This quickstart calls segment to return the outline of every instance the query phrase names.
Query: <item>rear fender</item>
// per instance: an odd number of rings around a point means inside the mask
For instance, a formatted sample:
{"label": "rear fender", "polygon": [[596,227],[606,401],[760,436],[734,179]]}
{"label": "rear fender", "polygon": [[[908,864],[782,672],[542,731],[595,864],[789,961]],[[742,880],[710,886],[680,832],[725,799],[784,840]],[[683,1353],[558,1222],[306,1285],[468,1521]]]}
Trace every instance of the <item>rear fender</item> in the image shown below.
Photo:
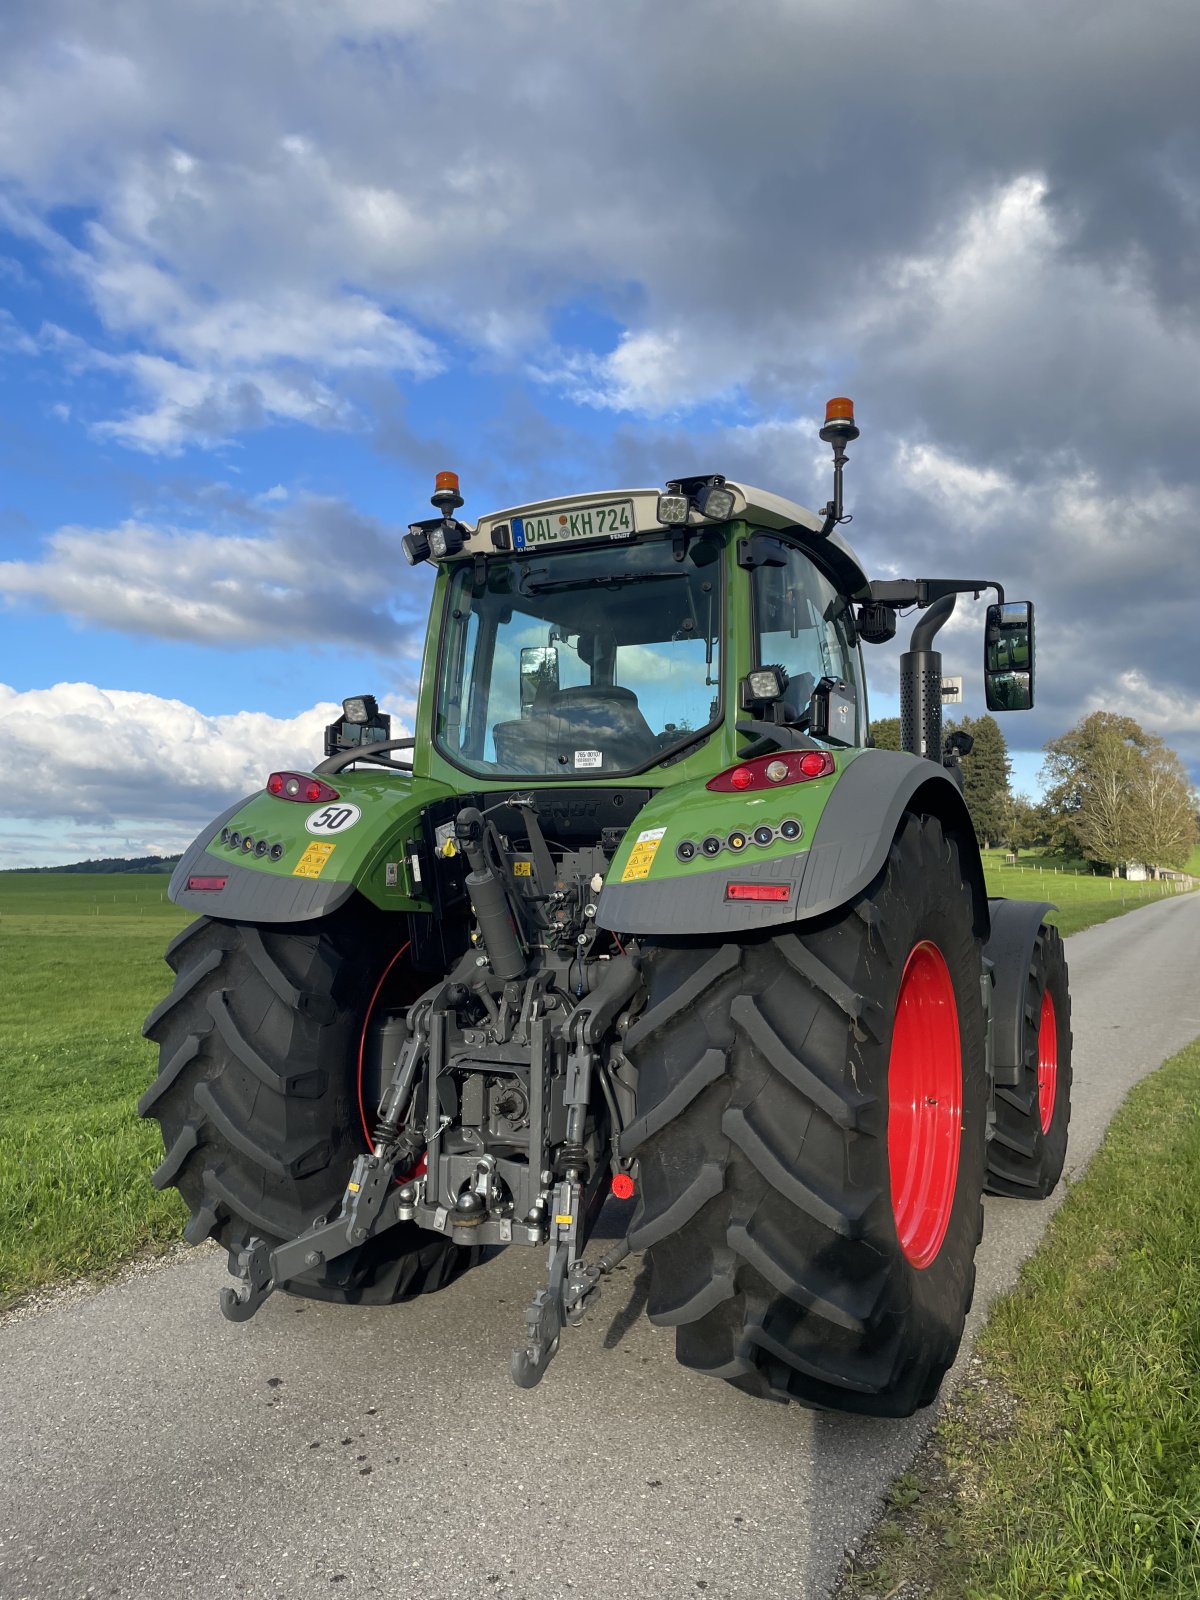
{"label": "rear fender", "polygon": [[[191,911],[228,920],[261,923],[291,923],[327,917],[357,892],[385,910],[400,912],[431,911],[415,858],[424,807],[450,792],[446,785],[390,774],[383,776],[358,771],[339,773],[334,781],[339,797],[336,808],[281,799],[262,790],[236,803],[205,829],[184,854],[170,881],[169,899]],[[327,809],[338,819],[344,810],[348,815],[332,829],[320,819]],[[206,880],[214,887],[195,887],[197,880]]]}
{"label": "rear fender", "polygon": [[1026,990],[1038,932],[1053,904],[1046,902],[993,899],[989,902],[991,929],[984,956],[992,964],[993,988],[991,1007],[994,1073],[997,1086],[1019,1086],[1023,1069],[1023,1048]]}
{"label": "rear fender", "polygon": [[[752,846],[731,858],[726,850],[711,863],[697,858],[681,866],[677,854],[681,839],[695,839],[711,822],[710,807],[716,798],[700,785],[662,792],[646,805],[615,859],[598,904],[597,922],[612,931],[643,935],[722,934],[808,922],[843,906],[867,888],[883,867],[905,811],[933,815],[964,841],[963,866],[978,935],[986,940],[989,930],[988,904],[981,863],[967,807],[957,786],[941,767],[906,753],[870,749],[837,752],[837,778],[792,785],[773,793],[770,799],[794,811],[805,824],[800,848],[757,854]],[[784,904],[728,900],[730,883],[784,885],[789,893]],[[645,875],[635,878],[637,849],[643,841],[653,847]],[[745,797],[720,796],[722,803],[747,809],[747,824],[754,821]]]}

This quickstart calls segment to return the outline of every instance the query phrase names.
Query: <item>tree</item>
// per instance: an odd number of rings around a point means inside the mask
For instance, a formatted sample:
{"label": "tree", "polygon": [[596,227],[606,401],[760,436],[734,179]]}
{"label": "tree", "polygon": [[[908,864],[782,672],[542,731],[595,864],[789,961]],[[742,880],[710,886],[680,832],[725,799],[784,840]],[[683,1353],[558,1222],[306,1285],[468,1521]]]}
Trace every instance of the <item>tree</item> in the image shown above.
{"label": "tree", "polygon": [[961,731],[970,735],[974,741],[973,750],[962,758],[965,799],[979,843],[985,847],[1000,839],[1005,831],[1005,818],[1011,803],[1009,780],[1011,766],[1003,733],[995,718],[986,714],[978,718],[963,717],[960,721],[946,723],[946,732]]}
{"label": "tree", "polygon": [[1196,836],[1190,813],[1194,802],[1181,761],[1158,735],[1147,733],[1134,719],[1107,712],[1094,712],[1058,739],[1047,742],[1043,777],[1048,781],[1047,804],[1066,826],[1084,856],[1109,865],[1115,873],[1122,863],[1140,859],[1154,866],[1183,866]]}
{"label": "tree", "polygon": [[886,718],[871,721],[870,729],[876,748],[898,751],[902,748],[900,738],[901,723],[899,718]]}
{"label": "tree", "polygon": [[1014,854],[1045,844],[1047,839],[1047,819],[1044,807],[1033,802],[1023,795],[1010,795],[1002,811],[998,841]]}
{"label": "tree", "polygon": [[1174,751],[1158,741],[1145,754],[1137,797],[1140,816],[1136,857],[1156,867],[1181,868],[1186,864],[1196,837],[1195,798],[1182,762]]}

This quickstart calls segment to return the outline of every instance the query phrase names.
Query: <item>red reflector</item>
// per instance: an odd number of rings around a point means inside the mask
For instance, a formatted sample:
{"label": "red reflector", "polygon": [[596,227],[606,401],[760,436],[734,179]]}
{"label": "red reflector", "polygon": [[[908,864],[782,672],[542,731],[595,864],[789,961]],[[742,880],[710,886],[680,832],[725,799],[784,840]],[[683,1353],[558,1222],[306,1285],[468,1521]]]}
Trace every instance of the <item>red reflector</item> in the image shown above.
{"label": "red reflector", "polygon": [[328,803],[339,799],[339,793],[336,789],[311,775],[287,771],[278,771],[270,774],[266,783],[267,792],[281,799],[307,803]]}
{"label": "red reflector", "polygon": [[228,879],[223,876],[188,876],[187,885],[188,890],[209,891],[217,891],[225,889]]}
{"label": "red reflector", "polygon": [[726,884],[726,901],[750,901],[784,903],[790,901],[792,885],[784,884],[756,883],[731,883]]}
{"label": "red reflector", "polygon": [[[754,758],[716,775],[705,785],[708,790],[716,792],[740,792],[775,788],[790,783],[828,776],[836,771],[835,759],[829,752],[817,750],[784,750],[775,754]],[[780,776],[780,767],[786,768],[785,774]]]}
{"label": "red reflector", "polygon": [[611,1187],[614,1197],[621,1200],[631,1199],[635,1191],[634,1179],[628,1173],[617,1173],[612,1180]]}

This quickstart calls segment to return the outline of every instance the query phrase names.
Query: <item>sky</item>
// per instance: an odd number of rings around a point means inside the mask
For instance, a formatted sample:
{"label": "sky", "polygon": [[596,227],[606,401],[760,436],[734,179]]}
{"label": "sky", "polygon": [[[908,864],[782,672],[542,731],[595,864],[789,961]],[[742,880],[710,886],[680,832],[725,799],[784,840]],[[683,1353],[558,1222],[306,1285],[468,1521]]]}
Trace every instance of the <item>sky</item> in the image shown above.
{"label": "sky", "polygon": [[[845,475],[850,537],[872,576],[985,575],[1038,607],[1038,705],[1004,720],[1019,789],[1035,794],[1041,745],[1096,708],[1132,714],[1200,771],[1200,11],[1193,0],[901,0],[835,5],[814,0],[308,0],[6,0],[0,11],[0,771],[0,866],[173,851],[276,765],[310,765],[340,698],[370,690],[402,720],[413,708],[432,574],[405,565],[398,543],[445,467],[461,473],[467,518],[529,500],[716,471],[818,507],[830,494],[828,450],[816,436],[827,397],[851,395],[862,432]],[[981,604],[963,601],[941,637],[946,671],[965,677],[967,713],[982,713]],[[866,651],[874,715],[895,714],[898,643]]]}

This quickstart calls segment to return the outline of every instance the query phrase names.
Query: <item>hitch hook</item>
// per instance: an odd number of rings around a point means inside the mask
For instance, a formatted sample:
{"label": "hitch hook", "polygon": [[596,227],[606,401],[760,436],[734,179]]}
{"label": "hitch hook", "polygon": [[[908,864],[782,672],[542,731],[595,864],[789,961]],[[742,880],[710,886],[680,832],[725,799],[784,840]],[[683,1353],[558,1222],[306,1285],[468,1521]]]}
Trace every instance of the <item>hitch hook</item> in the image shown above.
{"label": "hitch hook", "polygon": [[271,1251],[264,1241],[255,1237],[238,1254],[237,1271],[240,1281],[235,1288],[225,1287],[221,1289],[219,1299],[221,1313],[230,1321],[239,1323],[249,1320],[275,1288],[272,1273]]}

